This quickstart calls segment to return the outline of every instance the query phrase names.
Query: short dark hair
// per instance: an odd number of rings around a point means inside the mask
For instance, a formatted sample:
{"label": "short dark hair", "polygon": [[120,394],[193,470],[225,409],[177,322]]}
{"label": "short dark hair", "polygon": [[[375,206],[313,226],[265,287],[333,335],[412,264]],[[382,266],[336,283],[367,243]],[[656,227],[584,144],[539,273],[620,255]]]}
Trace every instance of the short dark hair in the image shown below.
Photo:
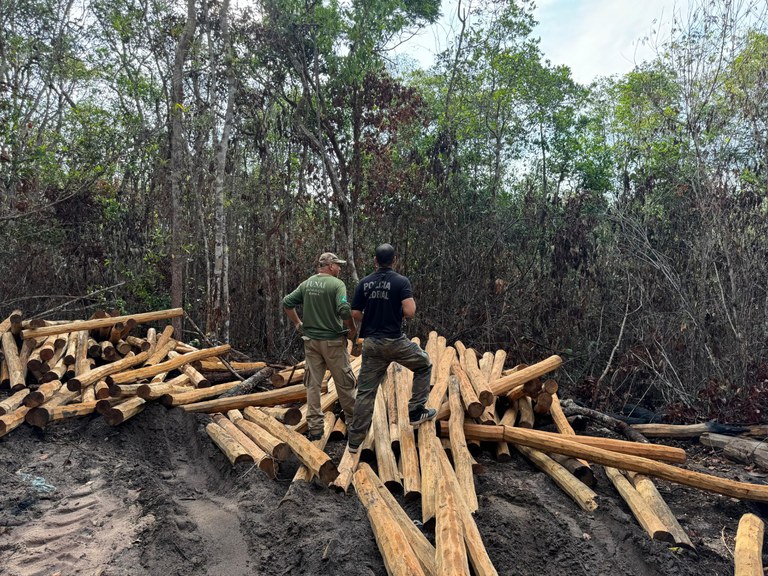
{"label": "short dark hair", "polygon": [[379,266],[389,266],[393,263],[395,255],[395,249],[391,244],[385,243],[377,247],[375,251],[375,256]]}

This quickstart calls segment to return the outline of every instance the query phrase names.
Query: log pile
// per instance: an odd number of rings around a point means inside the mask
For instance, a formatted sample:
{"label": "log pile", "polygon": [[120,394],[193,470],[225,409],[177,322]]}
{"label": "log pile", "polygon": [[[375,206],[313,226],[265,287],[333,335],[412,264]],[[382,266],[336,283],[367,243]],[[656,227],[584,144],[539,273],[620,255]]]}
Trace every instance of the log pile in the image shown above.
{"label": "log pile", "polygon": [[[311,443],[305,436],[307,407],[303,365],[274,369],[262,362],[230,363],[224,360],[228,346],[197,349],[174,339],[171,327],[148,329],[143,337],[129,333],[141,323],[171,318],[182,313],[179,309],[129,316],[108,316],[75,322],[26,322],[17,311],[0,324],[2,343],[2,382],[8,393],[0,398],[0,437],[24,422],[42,428],[54,421],[97,413],[114,426],[140,412],[151,400],[198,415],[211,439],[233,465],[247,461],[275,479],[280,463],[294,455],[301,464],[284,499],[290,499],[297,483],[314,480],[345,493],[352,484],[367,514],[389,574],[432,574],[455,573],[496,574],[472,515],[479,509],[474,476],[482,471],[475,458],[484,444],[502,463],[518,452],[546,474],[587,513],[598,508],[594,471],[599,465],[650,537],[693,549],[692,544],[650,479],[654,477],[738,498],[767,502],[768,488],[690,471],[673,465],[686,461],[683,450],[646,442],[640,426],[619,428],[631,441],[576,435],[567,414],[604,418],[560,401],[557,382],[551,377],[563,361],[557,356],[505,369],[506,352],[480,354],[458,341],[452,345],[432,331],[424,347],[433,364],[431,387],[427,406],[438,411],[438,419],[414,429],[407,420],[413,373],[393,363],[379,389],[369,434],[357,455],[344,452],[338,467],[325,451],[328,440],[344,438],[347,425],[333,415],[339,401],[333,379],[326,373],[320,403],[326,415],[323,437]],[[679,435],[702,435],[701,442],[725,450],[728,455],[763,466],[764,450],[760,443],[719,437],[709,425],[679,431]],[[435,546],[429,542],[391,494],[421,500],[421,523],[434,523]],[[550,416],[557,433],[535,430],[536,419]],[[748,544],[744,559],[742,565],[754,564],[754,544]],[[353,372],[359,373],[361,358],[352,361]]]}

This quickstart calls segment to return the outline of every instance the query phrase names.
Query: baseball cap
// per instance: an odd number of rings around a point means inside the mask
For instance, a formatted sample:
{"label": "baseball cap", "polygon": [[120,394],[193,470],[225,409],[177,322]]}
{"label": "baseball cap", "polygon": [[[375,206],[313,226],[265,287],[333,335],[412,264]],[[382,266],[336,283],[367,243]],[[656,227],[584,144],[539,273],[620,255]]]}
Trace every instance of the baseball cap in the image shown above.
{"label": "baseball cap", "polygon": [[340,264],[346,264],[346,260],[342,260],[334,253],[327,252],[320,255],[318,259],[318,264],[321,266],[326,266],[333,263]]}

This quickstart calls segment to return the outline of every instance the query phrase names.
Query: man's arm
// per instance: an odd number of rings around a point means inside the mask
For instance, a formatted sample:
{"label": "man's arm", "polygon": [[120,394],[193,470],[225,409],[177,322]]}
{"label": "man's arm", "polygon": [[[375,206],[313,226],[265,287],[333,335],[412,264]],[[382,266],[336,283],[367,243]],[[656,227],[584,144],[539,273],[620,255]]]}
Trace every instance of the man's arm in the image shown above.
{"label": "man's arm", "polygon": [[410,319],[415,316],[416,309],[416,305],[415,300],[411,297],[412,298],[407,298],[401,301],[402,309],[404,318]]}
{"label": "man's arm", "polygon": [[295,308],[284,307],[284,310],[289,319],[293,324],[296,329],[299,333],[302,333],[303,324],[296,311]]}

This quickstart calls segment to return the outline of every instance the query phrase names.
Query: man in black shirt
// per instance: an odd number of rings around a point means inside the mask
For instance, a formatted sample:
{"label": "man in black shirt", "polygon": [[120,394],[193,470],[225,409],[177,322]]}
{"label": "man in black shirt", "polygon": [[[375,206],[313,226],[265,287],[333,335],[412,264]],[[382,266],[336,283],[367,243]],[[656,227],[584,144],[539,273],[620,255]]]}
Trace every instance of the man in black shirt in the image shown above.
{"label": "man in black shirt", "polygon": [[358,333],[364,340],[362,351],[362,364],[358,379],[358,387],[353,419],[348,431],[348,446],[351,453],[357,452],[370,427],[376,394],[391,362],[397,362],[413,371],[412,397],[409,402],[409,419],[412,425],[416,426],[436,416],[436,410],[425,408],[429,387],[432,366],[428,356],[422,349],[403,334],[401,327],[403,317],[412,318],[415,314],[416,307],[409,280],[392,269],[395,262],[395,250],[390,244],[382,244],[376,249],[374,262],[378,268],[374,273],[362,279],[357,286],[352,303],[352,317],[356,324],[362,320],[362,326]]}

